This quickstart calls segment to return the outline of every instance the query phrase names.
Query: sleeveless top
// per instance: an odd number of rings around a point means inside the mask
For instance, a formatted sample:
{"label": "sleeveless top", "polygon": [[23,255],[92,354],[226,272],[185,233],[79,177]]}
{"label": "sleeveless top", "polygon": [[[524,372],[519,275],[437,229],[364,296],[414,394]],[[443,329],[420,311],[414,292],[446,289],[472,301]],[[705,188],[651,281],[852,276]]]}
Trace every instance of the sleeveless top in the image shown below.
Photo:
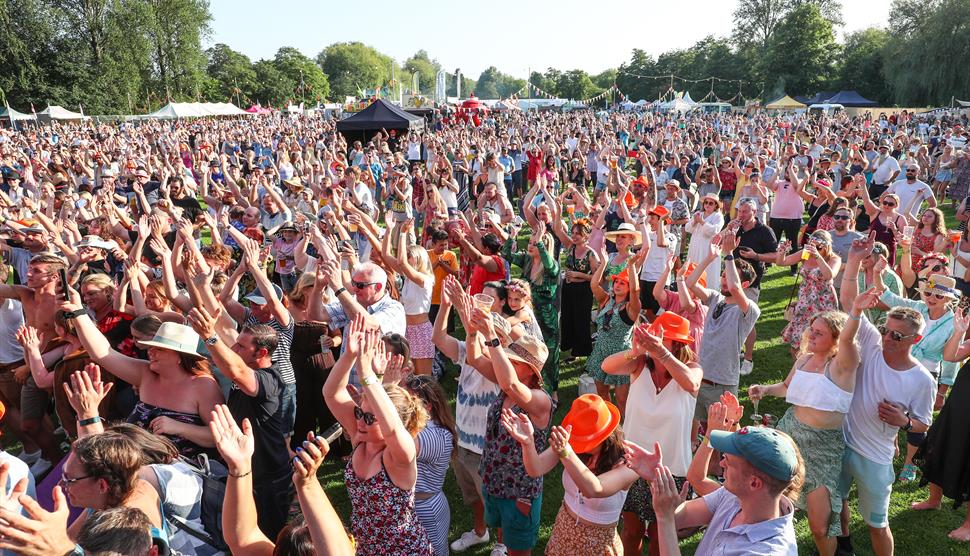
{"label": "sleeveless top", "polygon": [[425,286],[421,287],[416,283],[406,277],[404,279],[404,284],[401,290],[399,300],[403,307],[406,315],[418,315],[428,313],[430,310],[432,295],[435,283],[434,275],[425,276]]}
{"label": "sleeveless top", "polygon": [[651,376],[652,360],[648,359],[647,363],[636,379],[631,382],[624,420],[624,430],[626,438],[642,446],[653,446],[655,442],[659,442],[663,448],[664,461],[674,476],[685,477],[691,460],[690,430],[696,403],[696,398],[684,389],[672,378],[659,393]]}
{"label": "sleeveless top", "polygon": [[392,482],[382,463],[381,471],[369,479],[361,480],[354,470],[351,456],[343,472],[349,497],[352,503],[351,528],[356,544],[356,555],[361,556],[371,555],[398,556],[431,556],[431,546],[426,531],[419,521],[414,509],[414,490],[401,490]]}
{"label": "sleeveless top", "polygon": [[562,471],[562,482],[564,490],[563,501],[568,508],[577,516],[589,522],[601,525],[611,525],[617,523],[624,505],[628,491],[624,490],[619,491],[610,496],[603,498],[588,498],[583,495],[568,472]]}
{"label": "sleeveless top", "polygon": [[796,369],[787,391],[786,400],[789,404],[825,411],[835,412],[844,414],[848,413],[853,396],[853,392],[847,392],[835,384],[830,378],[828,365],[823,373],[818,373]]}
{"label": "sleeveless top", "polygon": [[570,270],[588,274],[592,272],[590,260],[591,249],[587,248],[587,251],[584,257],[580,258],[575,257],[577,248],[575,245],[569,249],[565,263],[566,270]]}
{"label": "sleeveless top", "polygon": [[[139,400],[130,414],[127,418],[126,422],[137,425],[142,428],[147,430],[151,422],[158,417],[167,417],[179,422],[196,426],[205,426],[205,423],[198,414],[180,412],[152,405]],[[181,436],[164,434],[176,447],[180,455],[192,459],[202,453],[206,453],[210,458],[214,457],[221,460],[216,450],[204,448],[193,442]]]}

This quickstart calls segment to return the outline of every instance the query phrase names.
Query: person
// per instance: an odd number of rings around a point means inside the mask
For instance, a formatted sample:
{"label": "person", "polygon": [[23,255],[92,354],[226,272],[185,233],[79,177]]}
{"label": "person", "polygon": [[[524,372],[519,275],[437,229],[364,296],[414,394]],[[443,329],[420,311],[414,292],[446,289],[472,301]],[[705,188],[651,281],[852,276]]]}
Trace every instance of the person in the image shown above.
{"label": "person", "polygon": [[[668,310],[658,316],[651,325],[639,325],[634,332],[634,340],[631,349],[611,355],[603,363],[603,370],[610,374],[629,374],[631,378],[630,396],[624,418],[630,442],[663,447],[670,458],[669,463],[678,483],[682,485],[685,481],[691,455],[690,434],[694,408],[703,373],[690,346],[693,339],[689,336],[689,322],[683,317]],[[645,481],[637,481],[632,486],[623,507],[623,531],[621,535],[625,553],[640,553],[644,532],[648,532],[651,539],[656,539],[656,516],[652,510],[649,489]],[[659,554],[659,545],[651,541],[651,554]]]}
{"label": "person", "polygon": [[[737,236],[729,230],[724,234],[716,236],[709,249],[708,257],[687,277],[686,285],[697,299],[708,307],[708,313],[704,325],[704,340],[701,344],[698,359],[704,375],[697,396],[692,437],[696,432],[698,423],[705,421],[707,407],[719,399],[723,392],[728,391],[736,395],[741,371],[741,346],[760,316],[761,310],[757,303],[747,297],[746,289],[756,278],[756,272],[750,263],[742,259],[736,259],[734,253],[737,243]],[[709,289],[699,284],[701,274],[711,260],[719,257],[719,251],[725,255],[725,266],[717,290]],[[746,212],[751,209],[742,203],[739,212]]]}
{"label": "person", "polygon": [[[800,197],[809,179],[799,179],[791,157],[787,161],[783,161],[783,169],[776,173],[766,184],[767,188],[771,190],[775,196],[770,208],[768,223],[777,240],[784,234],[790,248],[789,254],[797,250],[801,239],[799,234],[805,209]],[[709,281],[713,281],[714,277],[709,277]]]}
{"label": "person", "polygon": [[151,534],[153,526],[149,517],[141,509],[130,507],[117,507],[94,512],[77,534],[77,546],[87,553],[96,554],[126,554],[142,556],[158,556],[159,548],[155,544]]}
{"label": "person", "polygon": [[[922,260],[927,254],[944,252],[949,246],[949,239],[945,224],[944,214],[936,207],[925,209],[918,219],[908,215],[908,220],[915,229],[910,237],[911,267],[917,273],[922,267]],[[905,235],[906,229],[902,231]]]}
{"label": "person", "polygon": [[841,284],[841,280],[844,270],[844,263],[847,259],[849,249],[853,241],[858,239],[862,239],[865,235],[854,230],[854,213],[848,206],[835,208],[832,216],[833,220],[833,228],[829,231],[831,236],[833,253],[837,255],[843,263],[839,268],[833,280],[833,284]]}
{"label": "person", "polygon": [[869,181],[868,194],[868,198],[880,198],[885,191],[896,181],[901,169],[899,162],[894,156],[890,156],[889,147],[889,141],[881,140],[878,146],[878,155],[870,163],[869,169],[873,172]]}
{"label": "person", "polygon": [[[957,371],[957,365],[945,359],[944,354],[945,345],[954,333],[954,312],[949,305],[960,298],[954,279],[948,276],[933,274],[918,288],[920,300],[908,299],[887,291],[880,296],[881,302],[891,307],[907,307],[920,312],[926,325],[921,332],[921,339],[913,346],[913,355],[931,374],[936,384],[942,384],[943,376],[950,385]],[[925,437],[922,433],[908,433],[905,462],[899,474],[899,482],[910,482],[916,480],[916,467],[913,462],[913,456]],[[880,281],[880,271],[886,264],[882,261],[877,267],[876,282],[878,288]],[[934,397],[939,394],[939,386],[933,388]]]}
{"label": "person", "polygon": [[553,221],[554,232],[567,249],[561,297],[569,301],[562,304],[560,319],[560,350],[570,352],[571,357],[587,357],[592,353],[593,340],[589,330],[589,318],[593,305],[593,295],[591,282],[593,277],[593,269],[599,266],[599,256],[589,245],[589,239],[592,228],[588,219],[580,218],[573,222],[570,236],[566,233],[561,215],[557,212]]}
{"label": "person", "polygon": [[546,475],[561,461],[565,471],[562,475],[564,494],[545,552],[548,556],[570,556],[578,554],[618,555],[623,553],[623,547],[616,529],[627,491],[638,476],[625,466],[622,431],[619,427],[620,409],[595,394],[585,394],[576,398],[561,424],[552,428],[549,447],[540,453],[536,450],[534,442],[534,428],[527,415],[504,410],[501,424],[521,446],[524,466],[531,477]]}
{"label": "person", "polygon": [[899,200],[899,207],[905,216],[912,217],[919,212],[924,199],[930,208],[937,206],[937,200],[930,186],[918,178],[920,171],[920,164],[911,162],[906,165],[905,178],[892,182],[886,192],[897,196]]}
{"label": "person", "polygon": [[[895,451],[895,440],[900,429],[906,432],[926,432],[932,420],[934,380],[929,372],[912,354],[913,346],[921,340],[924,319],[922,313],[907,307],[894,307],[886,313],[886,321],[877,328],[862,315],[858,335],[861,363],[857,372],[855,392],[844,423],[846,446],[838,492],[845,502],[854,481],[859,492],[859,512],[868,527],[874,552],[880,556],[893,554],[894,543],[888,520],[890,497],[895,476],[892,463]],[[858,276],[861,257],[872,249],[872,238],[856,242],[851,249],[840,292],[842,307],[852,307],[858,294]],[[847,513],[847,505],[844,501],[842,513]]]}
{"label": "person", "polygon": [[892,193],[884,193],[880,198],[878,207],[867,195],[865,188],[861,184],[857,186],[862,195],[865,210],[871,220],[870,228],[874,235],[875,240],[884,244],[888,250],[888,260],[891,267],[896,267],[897,237],[902,237],[903,228],[906,224],[906,219],[897,209],[901,208],[898,196]]}
{"label": "person", "polygon": [[[778,424],[778,429],[793,437],[806,464],[805,482],[801,494],[795,502],[797,508],[807,512],[810,530],[818,552],[827,556],[835,554],[841,530],[839,519],[841,500],[838,493],[838,485],[845,445],[842,430],[843,420],[851,405],[859,356],[855,341],[858,321],[836,311],[825,311],[814,316],[804,333],[798,356],[786,379],[779,383],[767,385],[754,384],[748,388],[749,398],[756,403],[766,396],[785,397],[790,406]],[[858,296],[850,316],[858,316],[865,307],[876,302],[877,296],[875,287],[869,294]]]}
{"label": "person", "polygon": [[[357,315],[349,326],[350,341],[325,383],[323,393],[326,404],[351,438],[354,449],[343,474],[352,506],[351,529],[357,544],[357,554],[390,554],[404,556],[426,556],[433,553],[427,533],[415,511],[414,491],[417,479],[416,437],[425,426],[428,416],[423,404],[405,389],[393,384],[382,384],[376,375],[374,365],[382,345],[379,328],[370,324],[363,315]],[[347,390],[350,370],[356,362],[361,382],[361,400],[359,406]]]}
{"label": "person", "polygon": [[[685,229],[691,235],[687,255],[687,261],[699,265],[704,259],[707,253],[706,247],[717,232],[724,227],[724,218],[721,212],[721,203],[715,194],[709,194],[701,197],[701,210],[695,212],[691,219],[686,225]],[[720,278],[720,258],[711,262],[709,267],[705,269],[704,278],[706,282],[711,283]]]}
{"label": "person", "polygon": [[448,535],[451,519],[451,513],[448,500],[443,491],[443,487],[451,456],[457,445],[457,432],[454,416],[451,412],[444,390],[432,377],[425,375],[412,375],[403,381],[404,388],[423,403],[429,415],[428,423],[417,437],[417,460],[418,470],[415,488],[415,512],[428,534],[433,554],[448,554]]}
{"label": "person", "polygon": [[833,280],[841,268],[841,260],[833,253],[831,235],[825,230],[817,230],[811,234],[807,243],[800,251],[786,255],[789,246],[784,242],[779,244],[776,264],[780,266],[789,266],[801,263],[799,271],[803,279],[797,289],[796,302],[789,298],[790,314],[786,313],[789,322],[782,331],[781,336],[782,340],[789,344],[793,359],[801,347],[803,333],[810,325],[815,315],[830,310],[835,310],[838,306]]}
{"label": "person", "polygon": [[507,550],[509,556],[523,556],[529,554],[537,541],[543,493],[543,479],[529,476],[522,467],[521,447],[500,423],[503,410],[526,414],[535,426],[534,440],[537,450],[545,450],[556,402],[542,387],[541,371],[548,355],[546,346],[531,335],[524,335],[506,347],[502,347],[490,314],[466,299],[463,308],[468,313],[464,320],[476,331],[484,336],[487,349],[487,364],[480,362],[475,367],[487,379],[499,385],[500,392],[488,410],[484,447],[479,472],[482,477],[486,525],[500,528],[500,539],[493,552]]}
{"label": "person", "polygon": [[390,252],[390,240],[394,234],[386,233],[383,244],[383,261],[392,270],[402,275],[404,279],[404,285],[400,292],[400,301],[403,306],[407,323],[405,335],[411,348],[411,359],[418,374],[431,375],[434,350],[432,339],[432,327],[429,316],[435,283],[435,279],[427,249],[419,245],[407,245],[407,239],[413,228],[413,220],[409,219],[400,223],[399,244],[395,255]]}
{"label": "person", "polygon": [[[735,224],[728,229],[737,234],[737,247],[732,256],[741,257],[750,263],[755,273],[755,277],[748,285],[744,286],[747,299],[757,304],[760,297],[760,286],[765,270],[765,263],[773,261],[776,257],[777,241],[772,230],[755,218],[755,204],[746,200],[741,200],[738,204],[738,217]],[[744,342],[744,354],[740,369],[740,375],[750,374],[753,369],[753,349],[757,336],[756,331],[752,325]]]}
{"label": "person", "polygon": [[627,442],[628,464],[641,478],[650,481],[653,504],[658,523],[657,541],[662,555],[679,555],[677,529],[706,525],[707,529],[695,553],[699,555],[718,554],[773,554],[794,556],[798,553],[793,521],[794,509],[791,499],[798,497],[805,475],[805,467],[798,449],[792,439],[783,432],[766,427],[745,427],[735,432],[712,430],[705,441],[723,454],[724,482],[722,487],[707,495],[689,501],[685,499],[686,489],[679,488],[670,470],[664,465],[660,451],[650,452],[632,442]]}
{"label": "person", "polygon": [[223,506],[222,521],[225,538],[233,554],[248,554],[263,556],[316,553],[337,556],[348,556],[355,553],[339,517],[317,478],[317,471],[329,451],[329,444],[321,437],[309,434],[294,457],[292,478],[305,522],[286,525],[273,542],[258,528],[256,505],[253,499],[253,483],[252,462],[256,445],[253,428],[248,418],[243,420],[241,429],[226,405],[219,405],[213,411],[210,426],[220,454],[228,466],[225,501]]}
{"label": "person", "polygon": [[503,255],[506,260],[522,269],[522,277],[528,284],[537,322],[548,352],[542,372],[542,381],[554,398],[558,400],[559,374],[559,346],[560,342],[558,301],[559,275],[560,268],[557,258],[553,256],[553,235],[547,234],[545,223],[539,223],[527,246],[526,252],[519,252],[515,243],[515,238],[511,237],[507,240],[503,248]]}
{"label": "person", "polygon": [[641,306],[638,291],[639,285],[636,260],[631,260],[627,263],[624,271],[611,277],[612,286],[607,289],[602,286],[608,266],[604,251],[601,255],[602,262],[598,267],[591,281],[592,292],[600,308],[594,319],[598,329],[591,355],[587,358],[585,368],[587,373],[593,378],[596,389],[601,398],[609,400],[611,387],[614,392],[617,407],[625,414],[630,385],[629,374],[608,374],[602,367],[603,362],[612,354],[631,346],[633,328],[640,316]]}
{"label": "person", "polygon": [[287,425],[284,421],[284,383],[277,363],[273,362],[272,355],[278,345],[278,332],[266,324],[246,324],[242,326],[234,345],[228,346],[216,332],[216,324],[219,314],[213,315],[204,307],[198,306],[189,313],[188,318],[194,332],[188,339],[197,341],[202,338],[216,366],[233,382],[226,403],[235,419],[241,421],[247,418],[257,432],[253,469],[254,493],[259,515],[259,527],[269,538],[275,538],[285,525],[291,490],[288,477]]}

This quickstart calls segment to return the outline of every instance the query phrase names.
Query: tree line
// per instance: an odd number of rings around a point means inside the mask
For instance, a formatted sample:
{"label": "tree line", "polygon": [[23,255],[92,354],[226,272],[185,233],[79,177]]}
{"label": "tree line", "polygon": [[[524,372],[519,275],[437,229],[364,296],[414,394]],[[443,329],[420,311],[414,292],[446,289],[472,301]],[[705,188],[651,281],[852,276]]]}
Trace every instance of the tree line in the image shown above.
{"label": "tree line", "polygon": [[[208,0],[0,0],[0,90],[13,107],[24,110],[56,103],[72,109],[82,105],[87,113],[138,113],[156,109],[169,100],[231,101],[241,105],[258,102],[276,106],[289,102],[335,100],[399,82],[407,89],[416,74],[423,94],[432,95],[441,64],[422,49],[401,63],[361,42],[332,43],[312,58],[292,47],[281,47],[271,59],[254,60],[222,43],[205,48],[212,31]],[[588,99],[615,85],[632,99],[657,99],[671,89],[689,91],[694,100],[770,100],[786,93],[794,95],[851,89],[884,105],[920,106],[948,104],[952,96],[970,97],[970,73],[960,70],[970,62],[970,0],[893,0],[888,27],[859,30],[838,39],[843,23],[839,0],[741,0],[735,11],[731,36],[707,36],[688,48],[667,51],[655,57],[638,48],[616,68],[592,75],[581,69],[534,71],[527,78],[538,89],[561,98]],[[462,74],[462,93],[487,98],[530,96],[525,79],[507,74],[492,65],[474,78]],[[449,68],[448,95],[456,94],[456,69]],[[603,102],[617,100],[608,94]]]}

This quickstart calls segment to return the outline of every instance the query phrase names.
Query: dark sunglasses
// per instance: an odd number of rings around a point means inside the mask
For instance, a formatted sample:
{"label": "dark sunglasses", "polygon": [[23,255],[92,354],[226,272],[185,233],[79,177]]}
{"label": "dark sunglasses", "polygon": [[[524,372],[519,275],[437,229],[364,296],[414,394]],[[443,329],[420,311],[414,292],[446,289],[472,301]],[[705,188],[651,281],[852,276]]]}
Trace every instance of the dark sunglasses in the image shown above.
{"label": "dark sunglasses", "polygon": [[717,202],[713,201],[705,201],[704,200],[703,205],[709,205],[716,206],[717,204]]}
{"label": "dark sunglasses", "polygon": [[360,282],[352,280],[351,283],[354,288],[358,290],[364,289],[368,286],[372,285],[376,285],[379,283],[373,282]]}
{"label": "dark sunglasses", "polygon": [[896,203],[889,201],[882,201],[881,205],[888,207],[895,207],[896,205]]}
{"label": "dark sunglasses", "polygon": [[907,339],[915,337],[919,334],[915,334],[905,335],[899,332],[894,330],[890,330],[883,324],[876,327],[879,332],[882,336],[886,336],[888,332],[890,339],[898,342]]}
{"label": "dark sunglasses", "polygon": [[363,420],[365,424],[369,425],[373,425],[376,421],[375,415],[369,412],[365,412],[360,408],[355,406],[354,411],[355,418],[358,420]]}
{"label": "dark sunglasses", "polygon": [[834,215],[833,218],[835,220],[849,220],[851,217],[847,215]]}

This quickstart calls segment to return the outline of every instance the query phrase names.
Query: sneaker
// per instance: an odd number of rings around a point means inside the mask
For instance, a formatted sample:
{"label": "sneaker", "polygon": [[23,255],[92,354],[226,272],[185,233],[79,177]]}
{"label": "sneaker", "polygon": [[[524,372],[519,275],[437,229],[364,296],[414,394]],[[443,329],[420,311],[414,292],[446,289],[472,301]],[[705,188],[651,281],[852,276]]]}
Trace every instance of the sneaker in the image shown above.
{"label": "sneaker", "polygon": [[[451,543],[450,548],[456,552],[460,552],[477,545],[487,543],[489,540],[489,534],[486,528],[486,530],[482,536],[477,535],[474,530],[468,531],[462,534],[460,538]],[[498,546],[503,546],[503,550],[505,545],[495,545]]]}
{"label": "sneaker", "polygon": [[21,450],[16,457],[25,463],[29,465],[33,464],[40,459],[41,455],[41,451],[40,450],[30,453],[26,453],[25,451]]}
{"label": "sneaker", "polygon": [[508,554],[507,548],[504,544],[500,543],[496,543],[493,547],[490,553],[490,556],[507,556]]}
{"label": "sneaker", "polygon": [[30,467],[30,471],[33,476],[38,479],[45,473],[53,467],[51,463],[47,460],[42,458],[38,458]]}
{"label": "sneaker", "polygon": [[910,482],[915,481],[917,477],[916,474],[917,469],[915,465],[911,464],[905,464],[901,470],[898,478],[899,482]]}
{"label": "sneaker", "polygon": [[751,360],[743,359],[741,364],[740,371],[741,376],[749,375],[753,370],[753,363]]}

